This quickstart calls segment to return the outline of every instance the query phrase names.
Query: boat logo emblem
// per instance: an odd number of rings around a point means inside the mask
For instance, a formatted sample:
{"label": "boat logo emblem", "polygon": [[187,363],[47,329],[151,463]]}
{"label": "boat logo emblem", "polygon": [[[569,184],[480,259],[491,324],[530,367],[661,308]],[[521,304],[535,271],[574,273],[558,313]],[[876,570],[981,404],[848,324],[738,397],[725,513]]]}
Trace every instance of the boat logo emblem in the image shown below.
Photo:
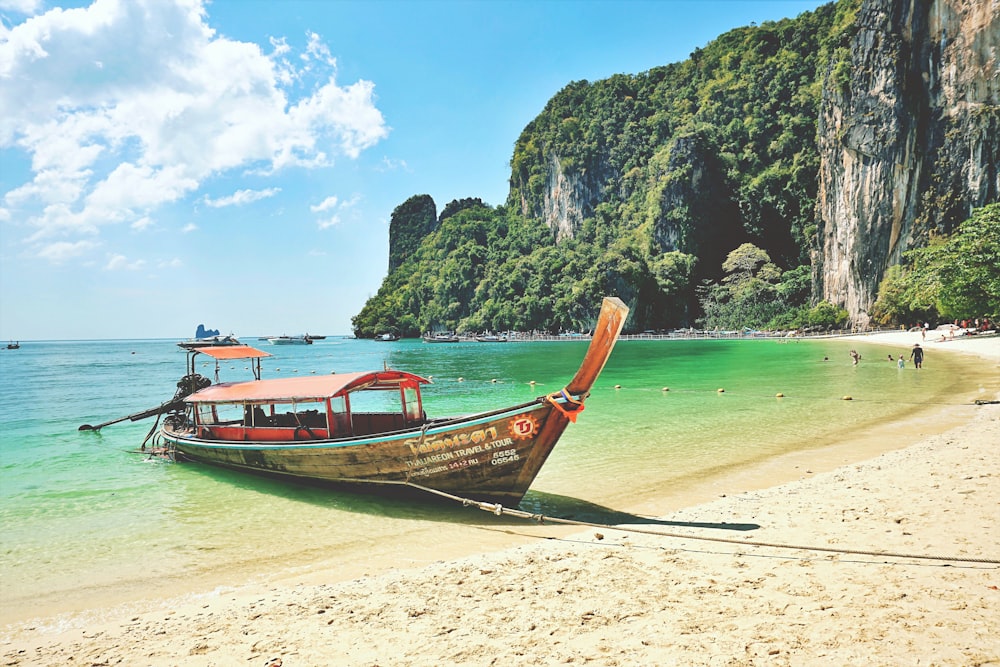
{"label": "boat logo emblem", "polygon": [[538,427],[536,419],[530,415],[514,418],[509,425],[509,429],[512,437],[519,439],[528,439],[532,437],[537,433]]}

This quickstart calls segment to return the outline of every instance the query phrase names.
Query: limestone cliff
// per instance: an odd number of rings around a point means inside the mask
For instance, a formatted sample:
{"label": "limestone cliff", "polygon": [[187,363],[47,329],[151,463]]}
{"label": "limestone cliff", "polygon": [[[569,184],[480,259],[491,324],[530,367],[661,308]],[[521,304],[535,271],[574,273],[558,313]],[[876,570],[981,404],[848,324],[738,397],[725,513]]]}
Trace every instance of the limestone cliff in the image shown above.
{"label": "limestone cliff", "polygon": [[817,204],[817,245],[813,259],[815,296],[847,308],[856,323],[865,324],[880,281],[889,266],[899,263],[904,250],[925,244],[931,235],[949,232],[976,208],[997,200],[1000,187],[1000,2],[993,0],[864,0],[858,12],[848,62],[832,62],[825,82],[819,120],[820,165]]}
{"label": "limestone cliff", "polygon": [[389,273],[395,270],[410,256],[416,251],[423,239],[437,227],[438,222],[435,202],[428,194],[414,196],[395,208],[390,219],[389,232]]}

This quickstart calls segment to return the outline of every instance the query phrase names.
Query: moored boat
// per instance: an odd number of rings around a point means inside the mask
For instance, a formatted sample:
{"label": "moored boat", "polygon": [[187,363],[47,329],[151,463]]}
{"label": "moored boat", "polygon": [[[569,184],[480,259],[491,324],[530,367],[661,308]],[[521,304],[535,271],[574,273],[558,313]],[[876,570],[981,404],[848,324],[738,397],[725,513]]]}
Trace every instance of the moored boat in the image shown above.
{"label": "moored boat", "polygon": [[312,344],[313,340],[310,336],[306,335],[300,336],[293,336],[281,335],[283,336],[271,337],[267,339],[272,345]]}
{"label": "moored boat", "polygon": [[388,332],[382,334],[375,337],[375,340],[379,342],[394,342],[400,340],[400,336],[397,334],[392,332]]}
{"label": "moored boat", "polygon": [[242,344],[233,334],[224,336],[218,335],[199,338],[194,338],[183,341],[177,343],[178,346],[188,350],[211,347],[241,346]]}
{"label": "moored boat", "polygon": [[457,335],[446,333],[439,333],[435,334],[428,334],[423,337],[424,342],[431,343],[456,343],[460,341],[460,339]]}
{"label": "moored boat", "polygon": [[[577,373],[562,390],[522,404],[459,417],[430,417],[424,412],[420,389],[430,381],[407,371],[386,369],[374,371],[217,384],[198,390],[182,399],[186,408],[170,413],[157,436],[176,460],[198,462],[305,481],[318,481],[368,490],[398,489],[413,485],[477,500],[516,505],[526,492],[568,424],[576,420],[622,329],[628,308],[614,296],[604,300],[595,333]],[[223,350],[191,350],[188,377],[194,374],[194,357],[203,352],[215,357]],[[265,353],[245,347],[258,358]]]}

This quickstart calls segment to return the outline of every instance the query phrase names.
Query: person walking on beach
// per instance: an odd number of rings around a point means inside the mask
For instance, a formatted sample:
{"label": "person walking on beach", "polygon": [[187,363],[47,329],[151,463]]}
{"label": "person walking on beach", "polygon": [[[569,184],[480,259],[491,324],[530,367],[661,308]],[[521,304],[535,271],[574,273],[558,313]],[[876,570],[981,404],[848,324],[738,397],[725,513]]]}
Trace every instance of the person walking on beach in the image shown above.
{"label": "person walking on beach", "polygon": [[919,344],[914,344],[913,348],[911,351],[910,359],[914,361],[914,367],[919,370],[922,366],[923,356],[923,350]]}
{"label": "person walking on beach", "polygon": [[861,356],[857,351],[852,349],[850,352],[850,355],[853,361],[853,365],[858,365],[859,362],[861,358]]}

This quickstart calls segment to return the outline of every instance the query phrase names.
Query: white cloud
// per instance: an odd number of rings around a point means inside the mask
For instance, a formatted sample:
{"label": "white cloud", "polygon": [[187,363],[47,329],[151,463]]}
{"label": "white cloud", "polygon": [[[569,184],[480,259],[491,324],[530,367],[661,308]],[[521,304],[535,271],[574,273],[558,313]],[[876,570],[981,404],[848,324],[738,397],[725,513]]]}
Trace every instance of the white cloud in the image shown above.
{"label": "white cloud", "polygon": [[262,190],[252,190],[246,189],[240,190],[229,196],[212,199],[206,196],[204,200],[205,204],[211,207],[218,208],[236,205],[240,206],[264,199],[272,197],[280,192],[281,188],[269,188]]}
{"label": "white cloud", "polygon": [[60,263],[76,257],[84,256],[97,247],[97,243],[85,240],[73,243],[67,242],[56,242],[40,248],[36,254],[40,258],[48,260],[54,263]]}
{"label": "white cloud", "polygon": [[319,229],[323,230],[340,224],[341,220],[339,215],[335,215],[331,217],[317,222]]}
{"label": "white cloud", "polygon": [[118,254],[111,256],[105,267],[105,270],[113,271],[120,270],[128,270],[132,271],[141,269],[145,264],[145,260],[138,260],[130,262],[124,255]]}
{"label": "white cloud", "polygon": [[323,212],[335,208],[339,202],[338,197],[334,196],[329,196],[324,201],[317,205],[310,206],[310,210],[313,212]]}
{"label": "white cloud", "polygon": [[37,12],[41,8],[42,0],[0,0],[0,10],[15,12],[27,15],[31,15]]}
{"label": "white cloud", "polygon": [[381,162],[381,166],[376,168],[377,171],[384,172],[394,171],[398,169],[405,171],[409,171],[409,167],[405,160],[399,159],[393,159],[384,156]]}
{"label": "white cloud", "polygon": [[[105,225],[126,223],[141,229],[156,208],[192,197],[207,179],[234,173],[269,173],[292,166],[308,168],[330,165],[339,154],[352,159],[387,136],[389,131],[374,101],[374,84],[363,80],[340,86],[336,79],[336,62],[318,34],[309,33],[307,49],[294,65],[285,38],[271,38],[267,54],[257,44],[237,41],[219,35],[208,25],[204,0],[96,0],[86,8],[49,10],[4,30],[0,45],[0,148],[21,151],[31,159],[30,178],[3,194],[4,205],[35,230],[27,240],[36,246],[38,256],[60,256],[39,245],[54,236],[69,237],[99,233]],[[242,190],[228,198],[205,200],[211,206],[235,205],[277,193],[273,190]],[[38,4],[24,1],[15,4],[25,12],[38,11]]]}
{"label": "white cloud", "polygon": [[[355,194],[350,199],[342,201],[336,196],[330,196],[323,200],[320,204],[310,206],[310,210],[315,213],[322,213],[337,210],[342,211],[347,210],[357,205],[362,199],[361,194]],[[338,213],[329,217],[317,221],[318,228],[322,230],[341,224],[341,215]]]}
{"label": "white cloud", "polygon": [[153,220],[147,216],[144,216],[131,224],[131,228],[135,230],[140,231],[147,229],[155,224]]}
{"label": "white cloud", "polygon": [[350,199],[345,201],[341,203],[341,208],[345,209],[352,208],[362,201],[362,197],[361,194],[355,193]]}
{"label": "white cloud", "polygon": [[175,269],[182,268],[184,265],[182,260],[178,258],[172,258],[174,259],[161,261],[157,264],[157,268],[164,269],[162,268]]}
{"label": "white cloud", "polygon": [[193,223],[189,223],[183,227],[181,231],[186,234],[197,230],[199,228]]}

